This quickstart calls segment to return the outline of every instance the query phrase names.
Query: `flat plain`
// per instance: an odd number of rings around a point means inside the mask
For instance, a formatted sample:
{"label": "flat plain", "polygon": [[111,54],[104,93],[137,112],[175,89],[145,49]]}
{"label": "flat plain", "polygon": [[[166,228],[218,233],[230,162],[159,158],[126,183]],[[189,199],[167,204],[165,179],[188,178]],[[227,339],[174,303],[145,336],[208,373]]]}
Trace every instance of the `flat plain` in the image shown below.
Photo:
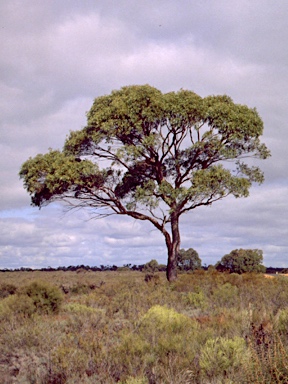
{"label": "flat plain", "polygon": [[180,273],[176,282],[168,284],[164,272],[147,275],[138,271],[125,271],[94,272],[81,269],[74,272],[66,271],[0,272],[0,373],[3,384],[28,383],[42,384],[51,383],[120,383],[125,384],[182,383],[288,383],[288,276],[276,275],[272,278],[266,278],[264,274],[245,274],[241,275],[199,270],[192,273]]}

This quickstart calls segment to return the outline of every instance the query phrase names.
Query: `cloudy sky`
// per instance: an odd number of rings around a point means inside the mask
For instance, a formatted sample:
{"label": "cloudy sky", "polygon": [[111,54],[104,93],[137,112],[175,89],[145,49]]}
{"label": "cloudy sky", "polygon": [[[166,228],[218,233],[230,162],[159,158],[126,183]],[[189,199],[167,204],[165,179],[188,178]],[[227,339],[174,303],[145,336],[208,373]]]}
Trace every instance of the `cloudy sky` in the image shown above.
{"label": "cloudy sky", "polygon": [[288,267],[288,72],[288,2],[284,0],[200,0],[137,0],[62,0],[0,0],[0,158],[1,162],[0,197],[0,268],[38,267],[80,265],[142,264],[154,258],[161,263],[166,263],[166,252],[163,236],[148,224],[135,221],[127,217],[111,217],[104,220],[90,220],[86,212],[65,213],[62,206],[55,204],[39,210],[30,206],[30,199],[18,177],[19,168],[24,161],[51,148],[61,149],[68,131],[85,127],[86,115],[95,97],[106,94],[125,85],[149,84],[165,92],[189,88],[203,97],[212,94],[228,94],[236,102],[257,108],[265,126],[263,140],[273,153],[271,158],[259,164],[265,173],[265,184],[252,188],[248,199],[227,198],[209,208],[202,208],[183,216],[181,222],[182,248],[192,247],[198,251],[203,264],[213,264],[225,254],[236,248],[256,248],[263,249],[265,266]]}

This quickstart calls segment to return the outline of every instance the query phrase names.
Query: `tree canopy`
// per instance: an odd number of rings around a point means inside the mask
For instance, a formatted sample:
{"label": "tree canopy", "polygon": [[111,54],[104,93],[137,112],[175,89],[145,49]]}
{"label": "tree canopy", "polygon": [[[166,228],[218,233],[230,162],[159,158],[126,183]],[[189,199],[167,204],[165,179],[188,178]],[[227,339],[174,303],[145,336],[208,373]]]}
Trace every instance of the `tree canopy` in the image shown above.
{"label": "tree canopy", "polygon": [[62,151],[53,150],[29,159],[21,166],[20,175],[24,182],[24,186],[31,195],[32,205],[40,207],[57,200],[64,201],[74,208],[89,207],[100,217],[112,214],[126,215],[136,219],[150,221],[164,236],[168,252],[167,277],[170,282],[176,278],[177,270],[177,257],[180,247],[179,217],[183,214],[201,206],[207,206],[227,196],[247,197],[252,182],[262,183],[264,178],[260,168],[245,160],[249,158],[266,159],[270,152],[260,140],[263,130],[263,123],[256,110],[233,102],[229,96],[210,96],[202,98],[194,92],[182,89],[178,92],[162,93],[157,89],[148,85],[124,87],[108,95],[96,98],[87,116],[87,126],[80,130],[71,132],[66,141]]}
{"label": "tree canopy", "polygon": [[216,264],[216,269],[218,270],[241,274],[247,272],[265,272],[266,268],[263,265],[263,254],[262,250],[256,249],[236,249],[227,254]]}
{"label": "tree canopy", "polygon": [[180,269],[185,271],[199,269],[201,268],[202,262],[197,251],[192,248],[190,248],[186,250],[181,248],[178,254],[178,266]]}

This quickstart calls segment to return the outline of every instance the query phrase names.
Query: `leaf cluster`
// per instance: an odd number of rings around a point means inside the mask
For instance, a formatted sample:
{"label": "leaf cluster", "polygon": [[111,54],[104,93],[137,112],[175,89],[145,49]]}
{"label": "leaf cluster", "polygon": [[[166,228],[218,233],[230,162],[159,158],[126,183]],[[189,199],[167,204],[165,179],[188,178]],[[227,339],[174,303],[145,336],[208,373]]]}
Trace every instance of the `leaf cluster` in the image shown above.
{"label": "leaf cluster", "polygon": [[232,273],[239,273],[239,274],[247,272],[265,272],[266,268],[263,265],[263,254],[262,250],[256,249],[237,249],[232,251],[228,254],[223,256],[221,260],[216,264],[216,269],[221,271],[226,270]]}
{"label": "leaf cluster", "polygon": [[[78,131],[71,132],[64,145],[63,151],[53,151],[31,158],[22,165],[20,176],[24,181],[24,185],[32,198],[32,204],[40,207],[56,199],[75,200],[78,205],[100,208],[109,208],[112,213],[126,214],[140,219],[139,212],[144,209],[150,210],[150,216],[141,216],[141,219],[149,220],[162,227],[170,219],[169,215],[174,211],[179,215],[198,206],[210,204],[231,194],[236,197],[247,196],[252,182],[263,182],[263,174],[258,167],[248,165],[244,160],[248,157],[262,159],[269,157],[269,151],[259,138],[263,131],[263,123],[256,110],[243,105],[235,104],[229,96],[211,96],[203,98],[191,91],[183,90],[164,94],[149,85],[124,87],[108,95],[96,98],[87,116],[87,126]],[[163,211],[162,218],[156,216],[155,209],[164,206],[168,209],[168,215]]]}
{"label": "leaf cluster", "polygon": [[185,270],[186,271],[190,270],[192,271],[196,269],[200,269],[201,267],[201,260],[197,251],[192,248],[190,248],[186,250],[181,248],[178,254],[178,261],[177,259],[178,266],[181,270]]}

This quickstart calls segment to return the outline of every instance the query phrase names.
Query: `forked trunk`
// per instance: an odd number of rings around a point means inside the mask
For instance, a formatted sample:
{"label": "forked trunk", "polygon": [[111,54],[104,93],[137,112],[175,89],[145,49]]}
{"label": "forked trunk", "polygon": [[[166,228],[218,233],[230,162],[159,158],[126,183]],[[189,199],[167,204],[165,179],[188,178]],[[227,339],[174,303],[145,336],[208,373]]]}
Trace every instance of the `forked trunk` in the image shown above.
{"label": "forked trunk", "polygon": [[168,259],[166,275],[169,282],[175,281],[177,278],[177,260],[180,247],[180,241],[179,222],[179,218],[177,214],[176,213],[172,213],[171,218],[171,240],[170,244],[167,244],[168,252]]}
{"label": "forked trunk", "polygon": [[162,225],[154,218],[149,217],[141,213],[136,212],[132,211],[126,211],[124,207],[120,207],[124,212],[130,216],[136,219],[143,220],[148,220],[164,235],[167,248],[168,252],[168,258],[166,274],[168,281],[171,282],[177,279],[177,261],[180,245],[179,219],[179,214],[176,209],[171,215],[171,234],[165,229],[164,225]]}

